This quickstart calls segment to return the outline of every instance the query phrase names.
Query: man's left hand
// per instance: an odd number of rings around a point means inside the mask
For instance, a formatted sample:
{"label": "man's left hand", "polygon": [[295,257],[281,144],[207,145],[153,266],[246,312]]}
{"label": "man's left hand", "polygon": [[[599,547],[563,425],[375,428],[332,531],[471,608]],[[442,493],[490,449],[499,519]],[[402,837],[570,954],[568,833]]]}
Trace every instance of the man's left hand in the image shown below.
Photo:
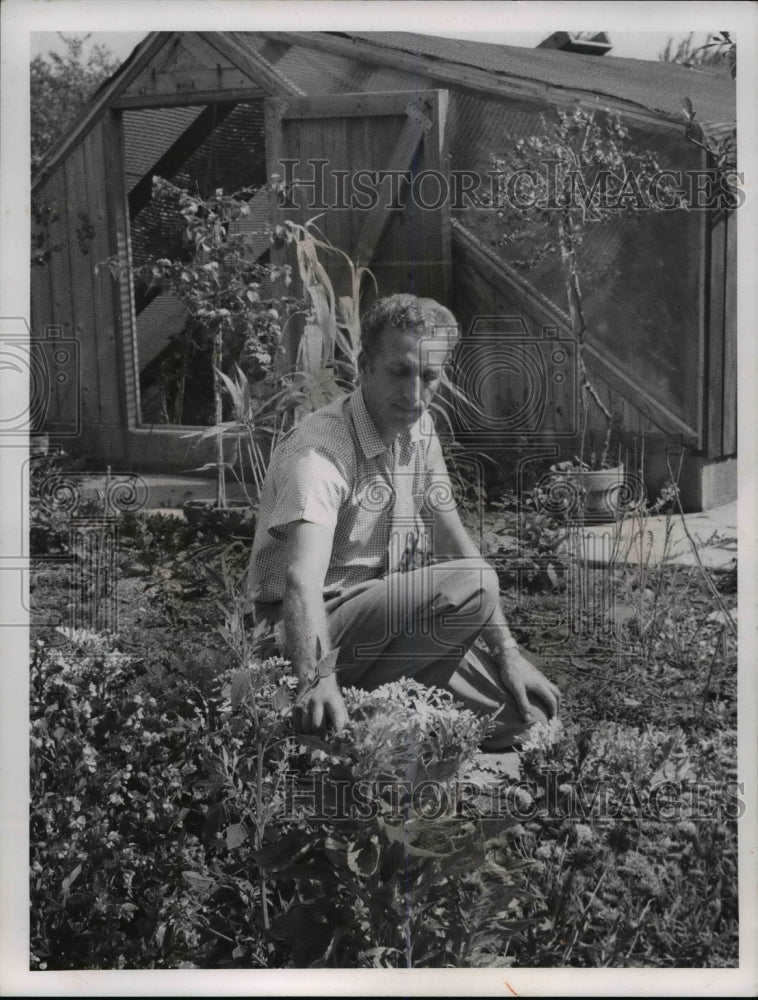
{"label": "man's left hand", "polygon": [[516,647],[499,654],[498,665],[501,679],[505,687],[513,696],[520,714],[525,722],[534,721],[529,700],[535,697],[541,701],[549,718],[556,717],[560,708],[561,696],[558,688],[541,673]]}

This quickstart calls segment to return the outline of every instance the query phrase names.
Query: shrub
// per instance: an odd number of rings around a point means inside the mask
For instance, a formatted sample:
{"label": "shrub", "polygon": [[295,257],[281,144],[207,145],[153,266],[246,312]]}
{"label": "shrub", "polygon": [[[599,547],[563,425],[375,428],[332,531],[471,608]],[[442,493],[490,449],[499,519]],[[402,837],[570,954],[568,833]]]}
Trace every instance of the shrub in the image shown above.
{"label": "shrub", "polygon": [[470,760],[487,722],[455,707],[449,694],[402,681],[371,693],[347,691],[352,722],[329,743],[293,734],[290,718],[294,681],[281,658],[251,659],[243,670],[220,670],[208,687],[176,672],[162,676],[174,686],[162,697],[150,664],[120,651],[113,636],[62,628],[63,645],[37,642],[31,667],[32,767],[32,966],[41,969],[324,965],[353,967],[493,964],[520,912],[522,864],[504,850],[499,834],[455,807],[450,791],[463,763]]}

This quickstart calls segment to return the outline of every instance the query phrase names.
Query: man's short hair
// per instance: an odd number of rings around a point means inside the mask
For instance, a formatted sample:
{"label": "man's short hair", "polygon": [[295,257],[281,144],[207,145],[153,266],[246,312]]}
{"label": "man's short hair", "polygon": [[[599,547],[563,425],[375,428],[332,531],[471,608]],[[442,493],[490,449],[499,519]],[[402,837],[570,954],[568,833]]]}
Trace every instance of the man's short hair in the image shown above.
{"label": "man's short hair", "polygon": [[446,336],[452,344],[458,337],[458,327],[454,315],[444,306],[432,299],[419,297],[406,293],[399,293],[377,300],[361,318],[361,348],[368,357],[375,354],[380,335],[387,326],[401,331],[411,330],[420,334]]}

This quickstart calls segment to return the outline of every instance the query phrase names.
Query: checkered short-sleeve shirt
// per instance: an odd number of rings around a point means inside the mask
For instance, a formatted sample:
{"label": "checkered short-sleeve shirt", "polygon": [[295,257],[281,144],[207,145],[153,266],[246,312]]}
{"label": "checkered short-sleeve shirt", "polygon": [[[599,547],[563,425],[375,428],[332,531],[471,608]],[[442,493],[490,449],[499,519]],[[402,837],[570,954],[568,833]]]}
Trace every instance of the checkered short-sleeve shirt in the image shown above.
{"label": "checkered short-sleeve shirt", "polygon": [[252,600],[265,603],[283,600],[285,585],[285,540],[287,524],[300,519],[321,525],[333,533],[331,558],[324,585],[324,597],[335,596],[345,589],[400,567],[402,554],[410,542],[417,549],[425,549],[428,525],[435,505],[454,502],[441,448],[431,418],[425,413],[411,429],[398,436],[389,448],[383,443],[365,406],[360,388],[350,396],[336,401],[305,418],[275,449],[262,491],[251,562],[250,583]]}

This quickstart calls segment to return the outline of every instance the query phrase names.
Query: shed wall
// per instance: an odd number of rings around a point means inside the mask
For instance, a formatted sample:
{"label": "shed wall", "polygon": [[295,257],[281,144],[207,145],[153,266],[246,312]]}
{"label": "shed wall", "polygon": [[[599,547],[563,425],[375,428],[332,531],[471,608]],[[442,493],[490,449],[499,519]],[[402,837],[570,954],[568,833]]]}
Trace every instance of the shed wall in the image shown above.
{"label": "shed wall", "polygon": [[48,327],[59,328],[62,339],[74,341],[78,370],[67,382],[52,380],[46,427],[64,439],[76,437],[76,450],[121,459],[125,426],[121,386],[122,370],[119,347],[120,314],[118,288],[104,263],[116,251],[112,239],[113,222],[106,164],[108,144],[112,141],[109,116],[105,116],[85,135],[39,191],[35,200],[51,212],[46,243],[51,253],[46,264],[32,266],[32,335],[44,341],[51,333]]}
{"label": "shed wall", "polygon": [[[49,431],[75,443],[76,451],[118,467],[179,469],[200,465],[205,457],[182,438],[184,428],[139,428],[132,341],[134,312],[127,283],[116,283],[102,263],[115,254],[127,255],[128,230],[120,132],[114,112],[106,109],[39,189],[35,200],[51,209],[47,245],[53,249],[46,264],[32,267],[32,336],[46,343],[50,328],[72,346],[67,377],[57,380],[54,362],[50,370],[50,399],[44,424]],[[673,313],[657,331],[653,321],[638,346],[631,336],[639,320],[632,309],[618,309],[619,322],[630,321],[619,340],[619,324],[607,326],[614,307],[612,289],[600,280],[589,310],[607,325],[600,338],[610,357],[638,373],[682,421],[703,432],[702,442],[709,458],[733,454],[736,449],[736,219],[722,217],[705,236],[693,238],[690,220],[674,235],[687,254],[673,254],[682,273]],[[325,92],[424,89],[440,85],[440,80],[377,64],[367,64],[335,54],[270,42],[261,34],[246,39],[290,79],[310,93]],[[532,118],[546,107],[545,101],[485,97],[467,87],[451,88],[449,131],[452,167],[488,168],[493,135],[506,142],[514,133],[512,123]],[[517,301],[459,247],[455,250],[453,273],[454,305],[464,330],[478,313],[520,315],[529,330],[538,335],[546,318],[525,301]],[[593,381],[611,410],[618,414],[628,435],[656,434],[658,427],[637,402],[633,388],[622,394],[597,369]],[[665,291],[671,277],[661,256],[656,287]],[[648,290],[642,272],[635,278],[635,299],[643,303]],[[656,336],[669,339],[663,360],[655,355]],[[699,272],[696,258],[707,250],[706,266]],[[658,386],[647,376],[666,377],[671,384]],[[698,378],[704,383],[701,395],[689,389]],[[478,124],[491,122],[486,143]],[[654,353],[637,364],[648,348]],[[679,137],[659,141],[678,144]]]}

